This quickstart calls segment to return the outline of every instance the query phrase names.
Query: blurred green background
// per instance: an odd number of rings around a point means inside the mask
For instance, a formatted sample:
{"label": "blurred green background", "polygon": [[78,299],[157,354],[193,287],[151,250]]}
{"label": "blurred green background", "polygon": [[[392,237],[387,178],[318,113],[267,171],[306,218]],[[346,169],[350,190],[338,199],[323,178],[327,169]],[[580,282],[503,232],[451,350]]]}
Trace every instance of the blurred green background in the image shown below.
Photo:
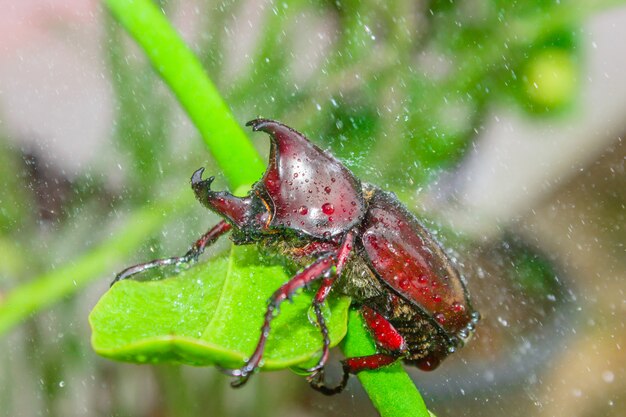
{"label": "blurred green background", "polygon": [[[599,416],[620,416],[625,404],[625,302],[623,278],[626,272],[624,207],[626,194],[623,141],[625,104],[623,29],[626,11],[620,2],[546,1],[282,1],[213,2],[197,0],[158,3],[197,55],[241,125],[258,115],[281,120],[331,151],[362,179],[396,192],[409,207],[424,217],[455,254],[477,306],[485,318],[474,340],[431,375],[411,371],[430,409],[438,416]],[[243,390],[230,390],[227,378],[212,369],[169,366],[139,366],[107,361],[91,351],[87,315],[116,272],[128,264],[181,252],[217,219],[193,201],[187,178],[200,165],[217,174],[216,189],[228,186],[190,122],[139,49],[101,3],[66,0],[53,5],[37,1],[11,4],[0,19],[6,33],[0,44],[0,416],[61,416],[84,415],[147,416],[320,416],[377,415],[355,379],[345,394],[327,399],[311,390],[302,378],[287,371],[257,375]],[[261,155],[267,155],[267,140],[257,135],[252,138]],[[498,211],[482,210],[491,200]]]}

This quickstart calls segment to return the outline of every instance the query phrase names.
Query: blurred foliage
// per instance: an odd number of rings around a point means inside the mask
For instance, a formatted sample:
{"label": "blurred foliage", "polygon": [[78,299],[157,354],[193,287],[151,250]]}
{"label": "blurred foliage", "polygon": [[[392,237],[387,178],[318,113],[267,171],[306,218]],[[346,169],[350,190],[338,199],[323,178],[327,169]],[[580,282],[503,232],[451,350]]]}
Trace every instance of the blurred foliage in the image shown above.
{"label": "blurred foliage", "polygon": [[25,171],[20,153],[10,147],[4,137],[0,137],[0,178],[2,178],[2,183],[0,189],[0,233],[6,235],[24,225],[29,219],[29,211],[32,206],[28,194],[26,190]]}
{"label": "blurred foliage", "polygon": [[[456,165],[482,127],[483,118],[491,105],[512,104],[533,116],[560,116],[575,106],[584,52],[579,44],[581,20],[615,2],[474,0],[469,2],[438,0],[411,2],[288,0],[257,7],[262,18],[253,26],[252,47],[239,68],[232,65],[233,43],[237,33],[237,18],[245,12],[242,1],[201,2],[198,9],[205,19],[194,49],[241,123],[258,115],[279,119],[307,134],[315,142],[328,147],[360,176],[369,181],[397,191],[416,189]],[[172,139],[175,116],[170,97],[152,69],[116,23],[103,12],[105,31],[103,42],[116,102],[116,117],[111,140],[101,152],[118,152],[125,175],[122,186],[107,181],[104,166],[71,179],[56,171],[53,182],[70,194],[57,202],[53,216],[36,181],[42,180],[27,166],[27,152],[9,147],[5,132],[0,137],[0,305],[19,289],[19,302],[27,306],[17,319],[13,310],[0,312],[0,318],[11,317],[3,331],[54,302],[62,303],[54,310],[64,324],[85,313],[84,302],[70,298],[84,283],[113,274],[122,264],[159,255],[174,243],[183,245],[209,224],[182,210],[167,208],[167,216],[151,212],[168,206],[154,201],[163,196],[181,206],[180,197],[171,192],[171,184],[186,189],[188,175],[206,159],[197,140]],[[80,362],[86,336],[67,328],[62,338],[50,334],[48,318],[39,316],[20,328],[16,350],[41,359],[33,382],[47,392],[38,402],[49,416],[64,415],[58,382],[69,369],[60,364]],[[515,263],[524,286],[543,291],[541,276],[548,269],[531,256]],[[185,385],[180,374],[158,371],[162,385]],[[158,230],[172,220],[185,232],[165,236]],[[11,415],[14,404],[0,395],[0,416]],[[119,239],[104,240],[122,222],[126,231]],[[164,10],[173,16],[179,8],[177,1],[163,2]],[[115,380],[109,369],[92,372]],[[172,393],[169,404],[185,399]],[[8,387],[8,375],[1,375],[0,382]],[[274,409],[260,407],[269,416]],[[259,408],[252,401],[248,411]],[[44,285],[27,286],[40,280]]]}
{"label": "blurred foliage", "polygon": [[117,117],[113,132],[114,143],[127,158],[126,163],[133,168],[131,177],[127,179],[127,192],[126,197],[134,199],[138,202],[145,201],[150,195],[161,176],[161,165],[168,154],[168,139],[171,135],[171,125],[168,121],[171,104],[167,99],[166,93],[158,76],[151,71],[146,71],[145,63],[142,58],[128,54],[128,44],[125,32],[119,25],[113,23],[112,17],[106,15],[109,21],[106,25],[109,50],[108,54],[112,85],[114,89],[117,103],[116,110]]}

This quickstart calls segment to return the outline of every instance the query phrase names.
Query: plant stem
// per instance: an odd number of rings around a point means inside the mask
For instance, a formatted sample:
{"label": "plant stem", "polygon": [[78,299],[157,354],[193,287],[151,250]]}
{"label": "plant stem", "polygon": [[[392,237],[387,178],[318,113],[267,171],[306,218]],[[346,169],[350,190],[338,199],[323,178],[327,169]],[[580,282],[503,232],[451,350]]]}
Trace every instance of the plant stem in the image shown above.
{"label": "plant stem", "polygon": [[115,17],[139,44],[147,55],[155,69],[171,89],[201,134],[203,139],[233,188],[257,180],[264,170],[264,165],[253,145],[252,145],[195,56],[187,47],[159,9],[149,0],[106,0],[105,2]]}
{"label": "plant stem", "polygon": [[[373,371],[364,371],[359,373],[358,377],[373,404],[382,417],[410,416],[415,417],[429,417],[430,415],[419,392],[399,361],[392,365]],[[348,331],[342,345],[345,354],[349,357],[364,356],[376,353],[376,347],[366,329],[364,321],[357,310],[351,310],[349,314]]]}

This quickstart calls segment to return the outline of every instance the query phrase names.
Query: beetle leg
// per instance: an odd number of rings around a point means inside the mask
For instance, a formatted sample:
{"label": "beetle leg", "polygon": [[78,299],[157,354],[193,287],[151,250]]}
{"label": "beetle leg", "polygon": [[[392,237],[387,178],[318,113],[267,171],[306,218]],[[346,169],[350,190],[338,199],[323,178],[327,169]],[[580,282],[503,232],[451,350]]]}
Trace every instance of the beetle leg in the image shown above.
{"label": "beetle leg", "polygon": [[317,260],[280,287],[270,298],[269,302],[261,329],[261,335],[254,352],[242,368],[233,370],[223,370],[225,373],[238,378],[231,383],[231,386],[236,387],[242,386],[259,366],[270,331],[270,325],[275,313],[283,301],[293,296],[297,290],[327,274],[332,270],[336,263],[332,254]]}
{"label": "beetle leg", "polygon": [[330,340],[329,333],[322,311],[322,304],[314,302],[313,306],[316,317],[317,323],[319,327],[322,334],[323,339],[322,354],[316,365],[311,368],[306,369],[305,372],[316,373],[324,367],[329,355]]}
{"label": "beetle leg", "polygon": [[394,362],[406,352],[407,347],[404,339],[388,320],[374,310],[367,306],[363,306],[361,311],[367,325],[371,332],[377,346],[386,352],[365,356],[348,358],[342,361],[343,375],[341,382],[336,387],[328,387],[324,381],[324,373],[322,368],[310,376],[309,381],[311,387],[326,395],[332,395],[340,393],[345,387],[348,381],[350,374],[356,374],[364,370],[372,370],[392,364]]}
{"label": "beetle leg", "polygon": [[386,352],[393,353],[399,355],[403,354],[407,348],[404,338],[386,318],[368,306],[364,306],[360,309],[363,317],[377,346],[381,348]]}
{"label": "beetle leg", "polygon": [[136,265],[125,269],[118,274],[112,282],[111,286],[118,281],[129,278],[134,275],[156,267],[161,267],[169,265],[179,265],[185,263],[195,262],[204,251],[206,247],[213,243],[222,235],[229,231],[232,227],[230,224],[223,220],[216,225],[199,238],[183,256],[153,260],[149,262]]}
{"label": "beetle leg", "polygon": [[[344,238],[337,252],[337,256],[336,269],[334,274],[323,279],[320,287],[317,292],[313,301],[313,306],[316,316],[317,322],[323,337],[323,344],[322,355],[315,366],[306,370],[314,374],[323,368],[327,360],[329,353],[330,340],[327,327],[324,320],[321,308],[329,294],[335,281],[340,275],[348,259],[353,247],[354,237],[354,231],[350,231]],[[315,378],[313,374],[311,378]]]}

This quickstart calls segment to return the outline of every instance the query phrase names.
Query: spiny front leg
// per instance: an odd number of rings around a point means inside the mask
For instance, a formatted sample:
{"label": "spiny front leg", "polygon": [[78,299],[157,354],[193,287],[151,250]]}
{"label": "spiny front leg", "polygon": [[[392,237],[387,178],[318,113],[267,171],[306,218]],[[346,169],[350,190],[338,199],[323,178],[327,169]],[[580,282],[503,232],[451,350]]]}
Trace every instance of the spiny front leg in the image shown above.
{"label": "spiny front leg", "polygon": [[112,282],[110,286],[121,280],[126,279],[134,275],[156,267],[161,267],[171,265],[179,265],[186,263],[195,262],[204,251],[206,247],[212,244],[221,236],[231,230],[232,226],[225,221],[221,221],[199,238],[183,256],[153,260],[149,262],[136,265],[129,267],[118,273]]}
{"label": "spiny front leg", "polygon": [[230,385],[234,387],[239,387],[246,383],[251,375],[259,366],[269,334],[271,322],[274,317],[274,313],[283,301],[292,297],[297,290],[330,273],[336,262],[333,253],[317,260],[295,276],[289,281],[280,287],[270,298],[261,329],[261,335],[254,352],[242,368],[234,370],[222,370],[228,374],[237,378]]}

